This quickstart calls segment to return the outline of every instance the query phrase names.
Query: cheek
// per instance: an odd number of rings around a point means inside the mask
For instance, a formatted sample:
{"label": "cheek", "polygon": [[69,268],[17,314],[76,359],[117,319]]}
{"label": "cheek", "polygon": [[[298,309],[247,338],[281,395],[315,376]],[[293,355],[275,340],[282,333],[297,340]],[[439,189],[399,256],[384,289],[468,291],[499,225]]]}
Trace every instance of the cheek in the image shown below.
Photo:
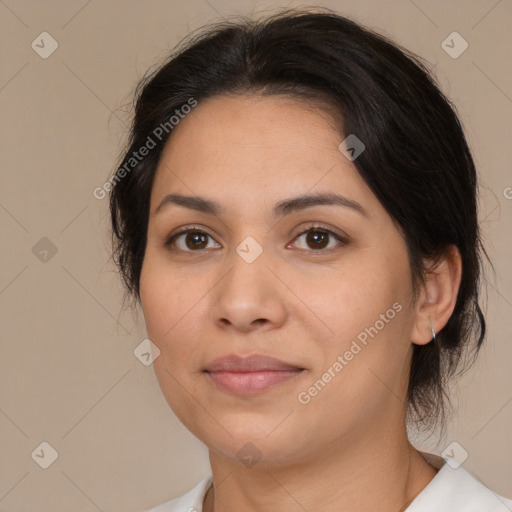
{"label": "cheek", "polygon": [[[389,326],[400,324],[400,317],[404,316],[405,306],[408,301],[408,292],[409,286],[406,262],[397,261],[389,263],[382,259],[358,257],[351,260],[347,260],[339,271],[321,276],[317,274],[314,278],[297,276],[297,283],[301,283],[305,301],[311,310],[317,313],[324,326],[322,334],[328,331],[328,335],[323,338],[327,344],[337,344],[343,340],[351,339],[376,323],[379,331],[390,331]],[[402,309],[401,315],[396,314],[396,309]]]}
{"label": "cheek", "polygon": [[171,271],[163,265],[149,252],[145,257],[141,274],[140,289],[141,302],[148,336],[159,348],[163,353],[167,352],[176,331],[179,327],[180,321],[185,321],[186,290],[173,275]]}
{"label": "cheek", "polygon": [[390,389],[397,393],[404,382],[410,350],[409,335],[413,319],[413,312],[410,308],[410,283],[408,260],[401,250],[387,257],[376,256],[376,252],[346,261],[343,270],[333,275],[314,280],[301,278],[308,306],[318,314],[324,327],[320,330],[311,328],[310,333],[311,339],[316,341],[319,357],[311,383],[318,379],[330,380],[326,372],[337,375],[332,379],[333,385],[329,384],[329,391],[320,402],[326,403],[330,400],[354,407],[369,407],[368,400],[375,400],[375,406]]}
{"label": "cheek", "polygon": [[193,358],[197,357],[200,349],[200,332],[204,327],[204,323],[198,321],[198,316],[203,315],[207,302],[205,295],[209,287],[196,274],[175,270],[164,257],[154,253],[150,250],[145,258],[141,274],[140,285],[141,302],[148,336],[161,352],[161,356],[155,362],[155,370],[164,365],[171,371],[179,373],[183,372],[186,367],[184,363]]}
{"label": "cheek", "polygon": [[[190,408],[190,395],[196,396],[195,381],[191,376],[191,358],[195,361],[200,349],[199,343],[200,337],[197,330],[201,325],[193,319],[201,305],[201,298],[204,294],[194,282],[192,277],[179,276],[164,262],[155,257],[149,252],[145,258],[140,281],[140,296],[148,337],[160,349],[160,355],[154,360],[153,367],[161,389],[168,404],[181,421],[189,425],[189,429],[194,432],[195,424],[202,424],[194,419],[201,413]],[[202,417],[202,422],[207,421]]]}

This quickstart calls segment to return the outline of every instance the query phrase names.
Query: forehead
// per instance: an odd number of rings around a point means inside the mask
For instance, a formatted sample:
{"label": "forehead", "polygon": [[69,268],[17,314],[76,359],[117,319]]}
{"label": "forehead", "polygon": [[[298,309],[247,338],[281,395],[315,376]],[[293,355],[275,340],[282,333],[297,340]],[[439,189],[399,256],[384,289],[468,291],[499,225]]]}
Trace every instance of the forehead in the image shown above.
{"label": "forehead", "polygon": [[380,205],[351,162],[340,152],[339,146],[344,138],[336,128],[332,118],[321,108],[315,108],[312,103],[286,97],[253,95],[249,96],[217,96],[202,102],[174,128],[164,149],[155,177],[151,201],[153,209],[169,192],[215,197],[218,201],[235,206],[240,210],[260,202],[274,202],[282,198],[313,192],[337,192],[364,204],[367,211],[378,210]]}

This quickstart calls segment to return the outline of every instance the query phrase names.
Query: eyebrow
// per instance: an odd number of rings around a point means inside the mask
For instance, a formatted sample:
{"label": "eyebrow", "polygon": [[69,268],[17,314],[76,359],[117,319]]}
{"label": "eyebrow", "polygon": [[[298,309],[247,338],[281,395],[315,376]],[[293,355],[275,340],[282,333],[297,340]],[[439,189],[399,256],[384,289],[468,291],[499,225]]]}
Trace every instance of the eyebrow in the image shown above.
{"label": "eyebrow", "polygon": [[[315,193],[298,196],[283,200],[275,204],[272,213],[273,217],[282,217],[296,211],[300,211],[310,207],[322,205],[332,205],[345,207],[353,210],[366,217],[369,216],[367,211],[357,202],[335,193]],[[218,216],[222,214],[225,210],[220,203],[200,196],[187,196],[177,193],[173,193],[165,196],[158,206],[155,210],[154,215],[163,209],[166,205],[173,204],[187,208],[195,211]]]}

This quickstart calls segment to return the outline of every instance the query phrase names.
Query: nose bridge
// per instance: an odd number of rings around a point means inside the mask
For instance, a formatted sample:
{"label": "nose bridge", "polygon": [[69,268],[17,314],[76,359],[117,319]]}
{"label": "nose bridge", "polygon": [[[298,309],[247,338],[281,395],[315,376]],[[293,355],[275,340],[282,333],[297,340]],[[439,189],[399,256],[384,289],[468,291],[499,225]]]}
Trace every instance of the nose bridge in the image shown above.
{"label": "nose bridge", "polygon": [[263,292],[268,291],[267,274],[269,273],[266,267],[269,264],[268,259],[268,255],[264,253],[263,248],[255,239],[248,237],[250,240],[246,239],[238,245],[234,251],[230,254],[229,259],[230,272],[226,278],[223,292],[236,295],[242,298],[262,298]]}
{"label": "nose bridge", "polygon": [[256,319],[259,324],[263,320],[273,323],[282,321],[284,308],[274,274],[266,267],[272,265],[268,255],[254,238],[246,237],[227,258],[229,270],[218,286],[213,312],[215,321],[227,322],[244,330],[250,329]]}

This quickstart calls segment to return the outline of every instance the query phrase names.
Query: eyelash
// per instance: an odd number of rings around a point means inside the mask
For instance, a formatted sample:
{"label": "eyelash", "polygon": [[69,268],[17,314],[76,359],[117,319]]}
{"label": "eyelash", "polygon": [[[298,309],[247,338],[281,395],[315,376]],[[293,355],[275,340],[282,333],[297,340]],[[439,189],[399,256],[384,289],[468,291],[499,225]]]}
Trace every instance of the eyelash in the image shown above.
{"label": "eyelash", "polygon": [[[177,232],[168,237],[164,244],[167,247],[171,250],[191,253],[196,252],[202,252],[207,249],[188,250],[178,249],[173,247],[174,242],[179,236],[193,232],[196,233],[203,234],[213,239],[213,237],[205,231],[194,225],[190,225],[184,227]],[[319,224],[312,224],[294,236],[293,241],[306,234],[317,231],[328,235],[334,238],[339,242],[339,246],[343,246],[349,244],[349,239]],[[301,250],[314,253],[330,252],[337,247],[326,249],[301,249]]]}

